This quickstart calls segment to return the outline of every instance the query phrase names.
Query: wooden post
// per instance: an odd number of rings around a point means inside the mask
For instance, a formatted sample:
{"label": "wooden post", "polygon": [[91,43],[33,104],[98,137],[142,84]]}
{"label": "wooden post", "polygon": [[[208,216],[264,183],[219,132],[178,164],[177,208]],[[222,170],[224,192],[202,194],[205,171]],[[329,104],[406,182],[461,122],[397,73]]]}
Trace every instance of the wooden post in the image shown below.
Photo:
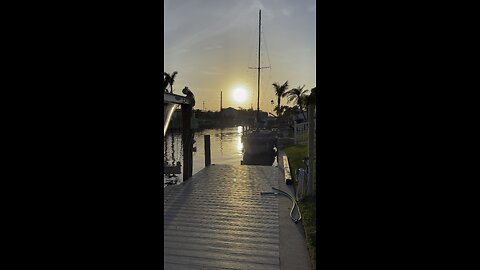
{"label": "wooden post", "polygon": [[193,106],[189,104],[185,104],[181,106],[182,108],[182,119],[183,123],[182,130],[183,154],[183,181],[187,180],[192,176],[193,170],[193,142],[191,126],[192,107]]}
{"label": "wooden post", "polygon": [[314,173],[315,168],[314,161],[314,130],[315,132],[314,111],[315,103],[311,102],[308,106],[309,106],[308,113],[308,169],[309,167],[308,176],[308,185],[309,194],[311,195],[315,194],[314,185],[315,187],[314,180],[315,182]]}
{"label": "wooden post", "polygon": [[210,135],[204,135],[204,139],[205,157],[205,167],[207,167],[211,165],[211,159],[210,142]]}
{"label": "wooden post", "polygon": [[284,173],[285,181],[286,185],[291,185],[292,183],[292,178],[289,165],[288,158],[285,154],[283,157],[283,161]]}

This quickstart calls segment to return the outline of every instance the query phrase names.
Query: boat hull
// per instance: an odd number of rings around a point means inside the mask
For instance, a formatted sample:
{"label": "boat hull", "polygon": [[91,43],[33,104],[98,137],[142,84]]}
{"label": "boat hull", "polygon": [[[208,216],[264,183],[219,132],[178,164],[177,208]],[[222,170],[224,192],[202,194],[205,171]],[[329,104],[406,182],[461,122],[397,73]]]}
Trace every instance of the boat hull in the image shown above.
{"label": "boat hull", "polygon": [[277,151],[276,153],[275,149],[271,149],[271,150],[267,152],[263,152],[260,154],[255,154],[257,155],[251,154],[244,154],[243,156],[242,165],[255,165],[268,166],[272,166],[275,160],[276,155],[277,157]]}
{"label": "boat hull", "polygon": [[273,150],[275,145],[274,142],[270,141],[251,141],[246,140],[243,142],[244,148],[244,154],[250,155],[254,155],[269,154]]}
{"label": "boat hull", "polygon": [[276,138],[275,133],[268,131],[261,132],[255,132],[244,135],[242,138],[243,147],[244,151],[244,155],[250,156],[257,155],[271,155],[276,145]]}

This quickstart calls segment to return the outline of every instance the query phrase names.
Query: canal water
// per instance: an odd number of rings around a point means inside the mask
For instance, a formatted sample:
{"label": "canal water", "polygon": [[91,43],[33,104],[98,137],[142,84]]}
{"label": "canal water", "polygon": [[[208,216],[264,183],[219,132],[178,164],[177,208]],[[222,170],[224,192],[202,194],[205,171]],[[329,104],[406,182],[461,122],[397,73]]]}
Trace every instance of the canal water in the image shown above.
{"label": "canal water", "polygon": [[[243,145],[241,139],[243,129],[242,125],[237,127],[219,129],[207,129],[195,132],[194,137],[196,150],[193,154],[193,175],[205,167],[204,135],[210,135],[211,155],[211,164],[219,164],[240,165],[243,158]],[[169,165],[176,164],[178,160],[183,164],[183,150],[181,132],[168,131],[165,137],[164,144],[164,161],[168,162]],[[183,178],[182,174],[179,174],[173,177],[164,176],[164,183],[171,182],[169,181],[181,182]],[[276,166],[276,161],[275,159],[273,166]]]}

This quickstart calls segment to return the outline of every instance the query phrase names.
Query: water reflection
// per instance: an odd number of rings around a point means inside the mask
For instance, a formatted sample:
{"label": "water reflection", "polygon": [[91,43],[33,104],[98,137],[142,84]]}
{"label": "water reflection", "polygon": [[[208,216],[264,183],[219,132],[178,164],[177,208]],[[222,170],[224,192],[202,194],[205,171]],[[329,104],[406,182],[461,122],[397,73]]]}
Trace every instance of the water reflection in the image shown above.
{"label": "water reflection", "polygon": [[241,152],[243,151],[243,144],[240,138],[237,143],[237,150]]}
{"label": "water reflection", "polygon": [[172,166],[176,165],[175,164],[175,138],[172,132],[171,137],[171,154]]}
{"label": "water reflection", "polygon": [[[238,127],[215,129],[208,129],[195,132],[194,137],[195,142],[194,147],[196,147],[197,151],[193,153],[193,175],[204,168],[205,157],[204,142],[204,135],[210,135],[211,155],[211,160],[212,164],[219,164],[240,165],[243,158],[243,144],[241,138],[243,131],[243,127],[239,126]],[[166,141],[169,140],[165,144],[169,146],[165,150],[164,161],[175,165],[176,160],[183,163],[183,148],[181,135],[180,131],[176,132],[169,131],[166,136]],[[177,179],[183,179],[182,174],[177,175]],[[272,165],[271,163],[266,165]],[[164,178],[165,180],[169,178]]]}
{"label": "water reflection", "polygon": [[223,153],[223,142],[222,144],[223,140],[223,129],[224,128],[220,129],[220,151],[222,155]]}

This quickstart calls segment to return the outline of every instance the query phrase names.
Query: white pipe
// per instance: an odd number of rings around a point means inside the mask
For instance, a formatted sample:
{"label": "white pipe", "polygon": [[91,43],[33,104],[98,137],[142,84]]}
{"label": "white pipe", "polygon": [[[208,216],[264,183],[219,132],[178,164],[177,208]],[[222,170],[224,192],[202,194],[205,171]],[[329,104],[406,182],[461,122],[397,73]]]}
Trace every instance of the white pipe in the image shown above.
{"label": "white pipe", "polygon": [[178,105],[179,104],[175,104],[171,103],[165,106],[164,107],[164,137],[165,135],[167,130],[172,116],[174,112]]}

